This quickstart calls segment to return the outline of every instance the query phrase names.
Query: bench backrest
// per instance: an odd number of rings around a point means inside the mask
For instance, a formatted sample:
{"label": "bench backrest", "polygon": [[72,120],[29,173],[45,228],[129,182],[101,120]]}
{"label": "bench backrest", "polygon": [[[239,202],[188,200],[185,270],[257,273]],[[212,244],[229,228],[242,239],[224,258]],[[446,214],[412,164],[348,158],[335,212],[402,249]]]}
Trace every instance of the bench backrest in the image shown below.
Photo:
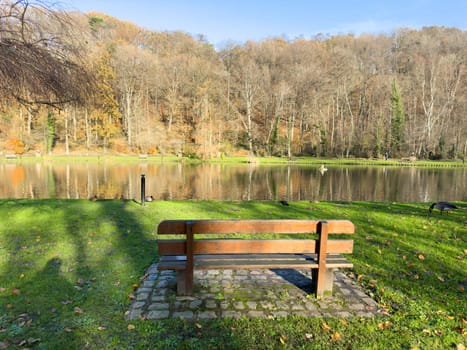
{"label": "bench backrest", "polygon": [[[335,254],[352,253],[353,247],[353,240],[345,239],[328,239],[328,234],[353,234],[355,230],[353,223],[347,220],[218,220],[167,220],[161,222],[158,227],[158,245],[159,255],[186,255],[209,254],[261,254],[274,253],[313,254],[321,252]],[[222,235],[243,234],[255,235],[266,234],[318,234],[317,238],[297,239],[232,239],[228,237],[221,239],[194,239],[197,234],[209,235],[213,234]],[[164,235],[184,235],[185,239],[160,239]]]}

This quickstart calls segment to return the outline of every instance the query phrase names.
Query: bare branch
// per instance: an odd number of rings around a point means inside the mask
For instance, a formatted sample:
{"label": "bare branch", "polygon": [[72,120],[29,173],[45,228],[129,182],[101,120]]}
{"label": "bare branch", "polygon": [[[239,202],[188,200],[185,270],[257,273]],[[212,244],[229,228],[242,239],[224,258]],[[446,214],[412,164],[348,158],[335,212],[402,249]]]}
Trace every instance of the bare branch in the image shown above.
{"label": "bare branch", "polygon": [[86,100],[92,80],[84,66],[78,39],[72,33],[73,23],[66,13],[54,10],[42,1],[35,1],[21,0],[14,2],[6,0],[0,0],[0,95],[5,99],[14,98],[22,103],[27,102],[57,105],[73,101],[81,104]]}

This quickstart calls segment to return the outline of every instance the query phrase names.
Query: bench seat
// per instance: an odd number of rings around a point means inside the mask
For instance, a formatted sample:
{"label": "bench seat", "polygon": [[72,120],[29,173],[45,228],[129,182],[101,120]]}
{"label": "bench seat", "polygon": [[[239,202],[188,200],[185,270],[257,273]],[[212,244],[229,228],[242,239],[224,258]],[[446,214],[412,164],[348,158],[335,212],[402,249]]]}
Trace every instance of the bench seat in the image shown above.
{"label": "bench seat", "polygon": [[[194,257],[194,268],[207,270],[212,269],[239,270],[237,269],[266,269],[287,268],[300,269],[304,268],[317,269],[318,265],[317,255],[281,254],[223,254],[219,255],[198,255]],[[159,270],[186,270],[186,256],[178,255],[180,256],[163,256],[159,262],[158,266]],[[352,268],[353,264],[341,255],[327,255],[326,260],[326,264],[327,268]]]}

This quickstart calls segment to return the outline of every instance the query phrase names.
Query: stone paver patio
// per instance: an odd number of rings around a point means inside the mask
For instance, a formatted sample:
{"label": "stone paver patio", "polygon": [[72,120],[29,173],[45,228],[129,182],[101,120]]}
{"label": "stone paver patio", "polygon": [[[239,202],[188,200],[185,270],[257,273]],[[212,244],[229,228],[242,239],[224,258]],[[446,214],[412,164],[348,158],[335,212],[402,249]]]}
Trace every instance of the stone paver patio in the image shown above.
{"label": "stone paver patio", "polygon": [[309,295],[311,286],[311,271],[289,269],[273,270],[211,270],[195,271],[195,288],[193,296],[176,296],[176,277],[174,271],[158,271],[156,262],[148,268],[140,287],[135,293],[135,297],[127,314],[127,319],[157,319],[180,318],[197,320],[201,319],[255,317],[264,318],[271,318],[293,316],[320,317],[334,317],[345,318],[354,316],[365,317],[372,317],[379,312],[376,302],[362,291],[353,281],[340,271],[335,272],[333,294],[322,298],[316,298],[313,294]]}

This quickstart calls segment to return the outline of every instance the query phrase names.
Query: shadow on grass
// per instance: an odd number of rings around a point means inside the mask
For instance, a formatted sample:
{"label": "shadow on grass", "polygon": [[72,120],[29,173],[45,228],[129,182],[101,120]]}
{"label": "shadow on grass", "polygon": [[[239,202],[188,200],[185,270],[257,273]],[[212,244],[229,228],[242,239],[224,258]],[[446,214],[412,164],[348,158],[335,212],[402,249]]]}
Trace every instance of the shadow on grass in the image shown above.
{"label": "shadow on grass", "polygon": [[25,200],[3,203],[0,208],[2,217],[1,238],[6,247],[7,254],[1,265],[2,277],[0,281],[0,306],[2,317],[0,339],[8,344],[27,344],[28,339],[36,339],[38,344],[51,348],[63,348],[68,345],[74,348],[97,347],[119,342],[116,329],[125,326],[124,316],[133,284],[138,282],[145,265],[149,264],[156,251],[150,239],[149,225],[140,221],[138,209],[133,202],[115,201]]}

